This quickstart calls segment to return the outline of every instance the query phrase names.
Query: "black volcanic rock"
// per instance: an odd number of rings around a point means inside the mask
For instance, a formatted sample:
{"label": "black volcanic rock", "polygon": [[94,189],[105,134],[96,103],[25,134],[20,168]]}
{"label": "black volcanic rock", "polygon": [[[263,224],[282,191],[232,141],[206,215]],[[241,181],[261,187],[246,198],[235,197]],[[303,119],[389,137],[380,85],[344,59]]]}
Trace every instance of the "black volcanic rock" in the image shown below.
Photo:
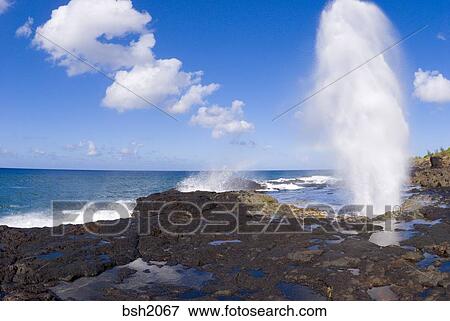
{"label": "black volcanic rock", "polygon": [[263,188],[263,186],[255,181],[243,178],[236,177],[229,180],[225,186],[225,190],[236,191],[242,190],[249,191],[253,191],[258,190]]}
{"label": "black volcanic rock", "polygon": [[[55,229],[47,228],[20,229],[0,226],[0,300],[130,300],[223,299],[262,300],[300,299],[369,300],[369,289],[386,286],[401,300],[450,299],[450,275],[444,269],[448,263],[450,224],[450,208],[427,206],[417,212],[424,218],[436,221],[433,225],[419,224],[414,227],[418,233],[399,244],[409,247],[391,246],[381,247],[369,241],[373,231],[378,231],[369,220],[362,218],[327,218],[320,215],[305,218],[299,209],[284,217],[290,206],[273,215],[280,204],[268,195],[246,191],[218,193],[210,192],[196,192],[184,193],[174,190],[138,198],[133,217],[116,221],[64,226],[64,234],[56,237],[52,232],[61,232],[62,226]],[[183,233],[183,225],[178,226],[176,232],[165,230],[157,221],[167,219],[170,213],[176,213],[172,218],[199,227],[191,233]],[[436,261],[428,268],[411,268],[411,259],[420,259],[425,252],[437,255]],[[184,202],[204,209],[203,217],[193,215],[192,220],[186,220]],[[429,196],[450,204],[450,193],[445,189],[437,189]],[[223,214],[227,211],[239,220],[227,234],[220,231],[230,217]],[[286,224],[301,223],[302,230],[286,232]],[[264,203],[268,208],[258,214],[252,213],[254,205]],[[203,229],[210,220],[219,223],[211,230]],[[416,213],[402,213],[402,220],[411,220]],[[158,213],[160,207],[171,203],[170,211]],[[249,226],[253,228],[263,226],[263,231],[248,231]],[[234,203],[244,203],[243,208],[236,211]]]}
{"label": "black volcanic rock", "polygon": [[435,156],[431,156],[433,157],[430,157],[431,168],[442,168],[443,166],[443,161],[442,157]]}

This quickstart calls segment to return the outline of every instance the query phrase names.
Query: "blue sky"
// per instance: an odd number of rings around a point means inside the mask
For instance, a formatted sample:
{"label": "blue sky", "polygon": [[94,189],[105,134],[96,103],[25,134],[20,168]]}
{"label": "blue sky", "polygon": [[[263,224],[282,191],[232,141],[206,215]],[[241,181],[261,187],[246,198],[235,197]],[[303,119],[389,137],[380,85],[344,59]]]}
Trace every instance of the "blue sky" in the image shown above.
{"label": "blue sky", "polygon": [[[58,1],[15,0],[0,16],[1,65],[0,80],[1,95],[0,108],[0,167],[164,170],[169,169],[300,169],[333,168],[333,161],[327,153],[316,151],[301,133],[301,122],[292,113],[272,123],[274,116],[310,93],[314,59],[315,35],[321,11],[328,1],[171,1],[153,1],[133,0],[133,9],[139,13],[146,11],[152,18],[144,33],[152,33],[157,41],[151,51],[157,59],[177,58],[186,72],[202,71],[201,85],[220,84],[219,88],[203,99],[203,103],[191,106],[188,112],[176,114],[177,122],[153,108],[132,107],[122,112],[101,103],[112,82],[98,73],[88,72],[68,76],[66,68],[50,60],[50,52],[32,43],[34,34],[17,36],[16,31],[31,16],[34,21],[31,31],[49,21],[53,10],[68,4],[70,0]],[[401,45],[403,61],[399,73],[405,90],[407,117],[410,128],[411,154],[418,154],[450,144],[450,103],[445,80],[450,78],[450,2],[445,0],[425,1],[374,1],[387,15],[401,37],[426,24],[428,28]],[[202,118],[196,123],[191,120],[202,105],[220,106],[219,111],[232,118],[225,127],[208,127]],[[424,71],[440,71],[442,84],[435,93],[433,83],[428,82],[421,97],[413,96],[415,73],[420,68]],[[246,104],[233,115],[231,102],[240,100]],[[112,41],[127,47],[134,35]],[[113,77],[124,66],[106,71]],[[423,74],[427,80],[436,80],[437,74]],[[185,89],[197,83],[193,79]]]}

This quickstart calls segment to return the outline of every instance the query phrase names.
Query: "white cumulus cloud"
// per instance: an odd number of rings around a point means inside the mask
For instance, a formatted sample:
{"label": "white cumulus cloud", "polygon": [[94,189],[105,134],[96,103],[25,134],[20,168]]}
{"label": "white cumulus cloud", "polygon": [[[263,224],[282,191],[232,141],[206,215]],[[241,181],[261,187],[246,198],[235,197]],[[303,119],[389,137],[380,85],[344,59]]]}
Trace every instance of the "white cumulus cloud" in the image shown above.
{"label": "white cumulus cloud", "polygon": [[438,103],[443,103],[450,102],[450,80],[446,79],[442,74],[437,71],[424,71],[420,68],[415,73],[414,88],[415,86],[414,94],[416,97],[425,102]]}
{"label": "white cumulus cloud", "polygon": [[[65,50],[69,51],[97,66],[109,71],[126,67],[130,68],[138,63],[143,63],[153,58],[150,50],[155,42],[152,34],[147,31],[146,26],[151,20],[151,16],[147,13],[134,10],[131,1],[127,0],[118,1],[114,0],[72,0],[67,4],[52,11],[51,19],[37,28],[33,43],[37,48],[47,51],[55,62],[66,68],[69,75],[75,75],[93,71],[88,66],[69,54]],[[121,38],[131,34],[140,35],[139,39],[126,44],[115,43],[112,39]]]}
{"label": "white cumulus cloud", "polygon": [[29,38],[32,34],[32,26],[34,22],[34,20],[32,17],[28,17],[27,21],[21,26],[17,29],[15,33],[17,37]]}
{"label": "white cumulus cloud", "polygon": [[0,0],[0,14],[3,14],[11,5],[12,1],[8,0]]}
{"label": "white cumulus cloud", "polygon": [[243,119],[243,112],[244,102],[237,100],[232,102],[231,107],[222,107],[215,105],[208,107],[203,107],[199,108],[196,114],[192,116],[191,121],[192,124],[212,129],[212,138],[219,138],[227,134],[234,134],[246,132],[253,130],[254,126],[252,123],[248,122]]}
{"label": "white cumulus cloud", "polygon": [[201,84],[191,86],[187,92],[181,97],[179,101],[172,106],[169,111],[173,113],[184,113],[190,109],[194,105],[200,105],[205,103],[204,98],[210,95],[219,88],[219,85],[214,83],[206,86],[202,86]]}
{"label": "white cumulus cloud", "polygon": [[[152,63],[134,66],[130,71],[123,70],[118,72],[115,77],[116,82],[107,88],[103,103],[104,106],[117,109],[121,111],[146,107],[148,104],[133,93],[133,92],[143,97],[154,104],[158,105],[163,103],[171,97],[175,97],[180,95],[182,90],[199,81],[195,74],[187,73],[180,70],[182,63],[177,59],[164,59],[158,60]],[[129,88],[132,92],[122,87]]]}
{"label": "white cumulus cloud", "polygon": [[182,62],[176,58],[166,59],[157,59],[154,55],[152,50],[155,45],[155,38],[153,33],[147,26],[152,19],[149,13],[136,10],[130,0],[72,0],[66,5],[61,6],[53,11],[49,20],[37,28],[33,41],[36,48],[46,51],[55,63],[65,68],[69,76],[92,72],[92,68],[66,52],[70,52],[110,74],[117,81],[108,87],[102,102],[104,106],[122,111],[141,108],[150,107],[146,100],[165,109],[178,113],[188,111],[192,105],[199,105],[203,103],[205,97],[213,92],[215,84],[204,86],[200,85],[202,72],[186,72],[181,70]]}

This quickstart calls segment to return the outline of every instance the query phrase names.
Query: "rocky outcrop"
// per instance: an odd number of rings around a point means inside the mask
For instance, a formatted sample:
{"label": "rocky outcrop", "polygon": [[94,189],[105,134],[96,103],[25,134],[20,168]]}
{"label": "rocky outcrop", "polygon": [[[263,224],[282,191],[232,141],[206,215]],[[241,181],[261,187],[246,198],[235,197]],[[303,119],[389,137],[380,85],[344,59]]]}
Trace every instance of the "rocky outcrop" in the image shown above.
{"label": "rocky outcrop", "polygon": [[[202,209],[203,213],[208,213],[214,210],[229,210],[236,214],[243,213],[246,215],[262,215],[269,216],[277,214],[281,216],[296,217],[311,217],[322,218],[326,217],[326,213],[322,211],[313,209],[304,209],[288,204],[279,203],[275,198],[267,194],[248,191],[243,191],[221,192],[222,193],[200,191],[184,193],[174,189],[150,195],[146,197],[138,198],[136,206],[134,210],[133,216],[146,215],[155,215],[161,208],[162,203],[167,204],[168,210],[188,208],[188,203],[193,204]],[[173,203],[170,207],[168,203]],[[240,206],[238,209],[236,205]]]}
{"label": "rocky outcrop", "polygon": [[431,168],[440,168],[444,167],[444,162],[442,157],[436,156],[431,156],[430,158]]}
{"label": "rocky outcrop", "polygon": [[428,158],[428,161],[422,158],[415,160],[413,166],[411,173],[411,182],[414,184],[419,185],[423,187],[429,187],[433,188],[438,187],[450,187],[450,164],[449,160],[445,157],[439,156],[432,156]]}

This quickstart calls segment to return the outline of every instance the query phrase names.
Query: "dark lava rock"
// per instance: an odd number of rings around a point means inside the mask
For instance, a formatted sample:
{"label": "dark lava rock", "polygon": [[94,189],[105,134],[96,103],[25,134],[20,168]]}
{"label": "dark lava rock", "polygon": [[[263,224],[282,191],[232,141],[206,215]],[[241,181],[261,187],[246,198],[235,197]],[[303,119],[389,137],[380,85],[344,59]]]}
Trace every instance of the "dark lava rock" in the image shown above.
{"label": "dark lava rock", "polygon": [[430,157],[431,168],[442,168],[443,166],[443,161],[442,157],[435,156],[431,156],[433,157]]}
{"label": "dark lava rock", "polygon": [[225,190],[234,191],[238,191],[242,190],[249,191],[254,191],[260,189],[264,188],[263,187],[262,185],[254,181],[243,178],[236,177],[231,179],[227,181],[224,187]]}
{"label": "dark lava rock", "polygon": [[420,170],[415,171],[412,176],[412,183],[420,185],[424,187],[450,187],[450,168],[444,167],[446,168],[431,168]]}
{"label": "dark lava rock", "polygon": [[450,187],[450,162],[448,158],[444,160],[441,156],[432,156],[430,158],[428,166],[424,166],[423,161],[417,161],[414,165],[411,172],[411,183],[419,185],[425,187],[433,188],[440,187]]}
{"label": "dark lava rock", "polygon": [[[441,262],[448,255],[450,239],[450,208],[424,207],[422,217],[439,221],[432,225],[421,224],[410,239],[400,242],[400,246],[379,246],[368,241],[374,230],[372,221],[366,218],[334,219],[312,211],[313,217],[302,216],[304,212],[284,204],[282,212],[275,211],[281,206],[276,200],[268,195],[246,191],[221,193],[199,192],[183,193],[173,189],[138,199],[132,218],[114,221],[62,226],[55,229],[47,228],[20,229],[0,226],[0,298],[4,300],[58,300],[62,299],[121,300],[166,300],[189,299],[213,300],[221,298],[249,300],[315,299],[352,300],[367,300],[375,298],[373,288],[389,289],[399,300],[450,299],[450,274],[433,265],[423,269],[415,264],[425,252],[431,252],[441,257],[435,262]],[[450,203],[450,194],[443,189],[433,191],[444,202]],[[58,289],[75,289],[77,295],[64,297]],[[205,282],[192,284],[187,281],[203,275],[209,276]],[[296,222],[298,226],[311,227],[298,230],[286,230],[286,224],[292,226]],[[170,219],[180,224],[173,228],[162,224]],[[195,214],[186,218],[186,210]],[[215,222],[211,229],[206,222]],[[275,212],[286,217],[274,217]],[[76,286],[83,282],[83,289]]]}

